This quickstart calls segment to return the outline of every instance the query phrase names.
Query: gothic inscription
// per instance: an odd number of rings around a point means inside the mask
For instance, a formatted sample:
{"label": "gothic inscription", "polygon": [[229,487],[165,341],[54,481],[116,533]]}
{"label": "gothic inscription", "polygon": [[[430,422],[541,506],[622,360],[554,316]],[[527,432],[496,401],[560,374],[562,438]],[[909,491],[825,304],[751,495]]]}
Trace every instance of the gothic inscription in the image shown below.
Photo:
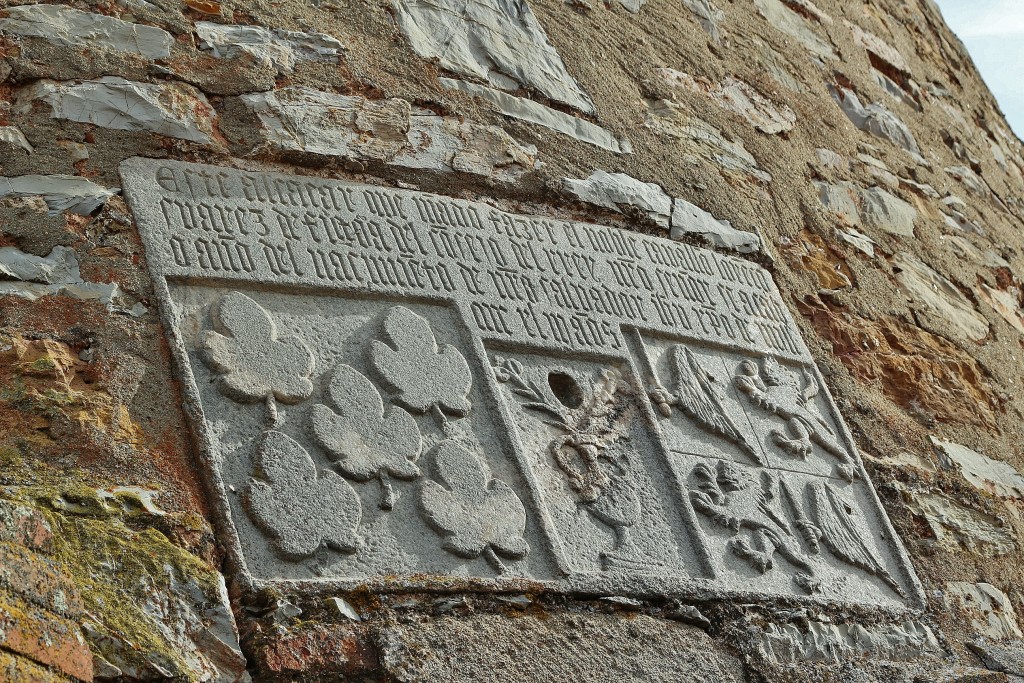
{"label": "gothic inscription", "polygon": [[628,594],[749,593],[898,606],[918,602],[920,589],[795,326],[767,272],[752,263],[666,240],[594,225],[515,215],[488,206],[435,195],[312,178],[134,158],[122,165],[125,193],[137,220],[175,350],[224,534],[245,580],[258,584],[304,579],[310,586],[419,585],[431,574],[445,585],[500,589],[526,579],[556,590]]}

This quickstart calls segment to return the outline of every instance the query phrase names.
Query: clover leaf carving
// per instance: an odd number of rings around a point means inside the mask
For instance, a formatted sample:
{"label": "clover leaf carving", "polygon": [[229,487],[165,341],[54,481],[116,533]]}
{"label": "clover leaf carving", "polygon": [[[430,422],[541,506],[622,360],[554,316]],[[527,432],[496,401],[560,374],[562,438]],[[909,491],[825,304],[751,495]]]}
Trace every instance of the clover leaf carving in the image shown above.
{"label": "clover leaf carving", "polygon": [[314,369],[314,355],[298,336],[278,337],[275,324],[269,313],[249,297],[239,292],[233,292],[221,298],[213,314],[214,330],[205,332],[201,341],[201,356],[206,364],[220,374],[217,384],[221,393],[237,402],[248,403],[265,400],[276,422],[276,410],[273,405],[274,398],[286,404],[297,403],[311,396],[313,385],[309,378]]}
{"label": "clover leaf carving", "polygon": [[459,417],[466,415],[472,407],[467,397],[472,385],[472,377],[469,366],[462,354],[453,346],[446,344],[439,348],[428,321],[405,307],[395,306],[389,310],[384,320],[384,331],[390,345],[378,340],[373,341],[370,354],[372,363],[383,379],[389,390],[396,393],[395,402],[415,413],[421,414],[434,410],[445,423],[444,413]]}
{"label": "clover leaf carving", "polygon": [[433,454],[437,477],[441,483],[431,480],[424,481],[421,491],[421,501],[429,524],[445,537],[441,546],[456,555],[467,558],[474,558],[482,555],[502,574],[506,568],[497,555],[510,559],[522,559],[529,551],[529,546],[523,537],[526,524],[526,511],[522,502],[509,485],[497,479],[488,480],[482,464],[474,454],[452,440],[445,440],[435,447]]}
{"label": "clover leaf carving", "polygon": [[402,408],[394,407],[385,413],[382,398],[370,380],[348,365],[339,365],[334,371],[327,387],[327,396],[332,406],[317,404],[312,409],[312,432],[318,444],[324,448],[343,473],[358,481],[379,480],[382,490],[381,509],[392,510],[395,496],[388,476],[410,481],[420,475],[420,470],[414,463],[421,451],[421,437],[418,426],[412,416]]}
{"label": "clover leaf carving", "polygon": [[255,470],[245,493],[244,502],[252,520],[271,537],[277,550],[286,558],[295,560],[310,556],[323,545],[338,551],[351,552],[356,550],[358,539],[355,533],[362,515],[360,497],[343,477],[329,470],[318,472],[313,460],[301,445],[284,433],[272,430],[262,433],[254,458]]}

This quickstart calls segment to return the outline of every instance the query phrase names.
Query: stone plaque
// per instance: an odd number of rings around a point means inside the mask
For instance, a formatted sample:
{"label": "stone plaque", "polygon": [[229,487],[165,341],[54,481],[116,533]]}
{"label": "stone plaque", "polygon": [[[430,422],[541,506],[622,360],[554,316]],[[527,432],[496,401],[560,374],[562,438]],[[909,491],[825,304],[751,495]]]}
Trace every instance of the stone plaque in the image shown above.
{"label": "stone plaque", "polygon": [[857,457],[851,439],[768,273],[755,264],[671,241],[599,226],[514,215],[480,204],[417,192],[184,163],[133,159],[122,164],[124,189],[144,240],[227,546],[243,579],[255,584],[298,582],[311,589],[385,588],[552,590],[608,594],[762,598],[767,595],[899,607],[919,604],[921,589]]}

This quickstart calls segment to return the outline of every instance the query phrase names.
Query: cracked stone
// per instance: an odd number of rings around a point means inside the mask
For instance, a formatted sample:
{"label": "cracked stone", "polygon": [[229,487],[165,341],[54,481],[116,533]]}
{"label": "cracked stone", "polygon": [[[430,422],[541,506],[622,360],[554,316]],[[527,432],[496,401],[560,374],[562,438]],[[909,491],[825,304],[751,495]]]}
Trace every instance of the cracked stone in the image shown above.
{"label": "cracked stone", "polygon": [[761,251],[761,238],[755,233],[741,231],[732,227],[729,221],[716,219],[712,214],[680,198],[674,198],[673,204],[670,236],[674,239],[679,239],[685,235],[698,235],[714,246],[743,253],[754,253]]}
{"label": "cracked stone", "polygon": [[0,176],[0,198],[9,197],[41,197],[45,202],[50,216],[66,211],[82,215],[90,215],[103,205],[109,198],[119,191],[102,187],[83,177],[63,175],[24,175],[9,177]]}
{"label": "cracked stone", "polygon": [[773,26],[780,31],[794,38],[816,57],[822,60],[832,60],[838,58],[835,49],[828,39],[820,37],[809,25],[805,18],[779,0],[753,0],[760,14]]}
{"label": "cracked stone", "polygon": [[700,119],[688,116],[675,104],[667,100],[648,101],[648,112],[645,123],[647,127],[681,141],[684,155],[711,162],[727,173],[735,173],[746,179],[762,184],[771,182],[771,175],[759,168],[756,159],[746,150],[742,141],[733,142],[725,138],[719,129]]}
{"label": "cracked stone", "polygon": [[659,185],[652,183],[645,183],[625,174],[617,173],[610,174],[601,170],[596,170],[586,179],[573,179],[565,178],[563,182],[565,189],[582,201],[607,208],[621,213],[623,206],[635,207],[647,215],[655,224],[665,229],[669,228],[670,214],[672,210],[672,200]]}
{"label": "cracked stone", "polygon": [[495,89],[455,79],[441,78],[439,82],[446,87],[460,90],[466,93],[486,100],[497,107],[502,114],[542,126],[616,153],[631,153],[632,149],[628,141],[617,137],[607,130],[584,119],[575,117],[525,98],[517,97]]}
{"label": "cracked stone", "polygon": [[437,59],[442,68],[459,74],[482,80],[497,88],[513,90],[523,87],[534,89],[550,99],[561,102],[586,113],[595,113],[594,105],[568,72],[561,58],[550,42],[525,0],[465,0],[461,3],[450,0],[393,0],[392,4],[399,26],[415,52],[425,59]]}
{"label": "cracked stone", "polygon": [[959,466],[965,479],[975,487],[1000,497],[1014,499],[1024,499],[1024,477],[1008,463],[1000,462],[959,444],[930,437],[932,443],[942,458],[947,469],[952,468],[954,463]]}
{"label": "cracked stone", "polygon": [[1019,676],[1024,676],[1024,642],[1018,641],[1008,644],[997,644],[985,642],[972,643],[968,642],[967,647],[980,657],[985,666],[993,670]]}
{"label": "cracked stone", "polygon": [[319,33],[307,33],[264,28],[259,26],[227,25],[201,21],[196,23],[195,30],[200,40],[199,45],[200,49],[210,52],[214,57],[232,59],[244,54],[255,58],[263,69],[275,69],[280,76],[291,73],[299,61],[316,61],[338,63],[344,51],[342,43],[333,37]]}
{"label": "cracked stone", "polygon": [[87,46],[91,48],[106,48],[123,52],[135,53],[151,60],[163,59],[170,56],[174,40],[171,34],[160,28],[129,22],[99,14],[89,13],[58,5],[40,4],[11,7],[7,9],[7,17],[0,20],[0,32],[22,36],[43,38],[53,43],[72,46]]}
{"label": "cracked stone", "polygon": [[19,90],[14,112],[21,114],[30,114],[34,102],[43,102],[51,108],[51,117],[126,131],[143,131],[209,145],[214,145],[215,111],[202,93],[192,86],[171,82],[149,84],[137,82],[114,76],[107,76],[94,80],[61,82],[43,79]]}
{"label": "cracked stone", "polygon": [[867,256],[873,258],[875,254],[874,249],[875,243],[871,238],[852,228],[845,230],[837,230],[836,232],[840,240],[859,250]]}
{"label": "cracked stone", "polygon": [[924,161],[917,142],[912,133],[903,121],[883,105],[878,103],[863,105],[855,92],[841,87],[834,87],[830,85],[829,90],[835,100],[849,119],[857,128],[894,143],[912,154],[919,163]]}
{"label": "cracked stone", "polygon": [[398,99],[375,100],[296,87],[242,96],[241,100],[260,120],[265,140],[275,149],[379,161],[399,167],[446,172],[457,171],[511,180],[535,165],[536,148],[522,146],[500,129],[437,115],[426,110],[413,110],[407,101]]}
{"label": "cracked stone", "polygon": [[950,281],[910,253],[900,252],[894,256],[893,265],[898,285],[911,300],[921,305],[938,320],[947,324],[955,331],[968,339],[975,341],[983,340],[988,334],[988,321],[977,312],[969,299]]}
{"label": "cracked stone", "polygon": [[31,154],[34,150],[20,129],[13,126],[0,126],[0,144],[6,145],[12,147],[17,147]]}
{"label": "cracked stone", "polygon": [[950,608],[959,607],[972,616],[971,622],[977,634],[997,639],[1012,638],[1024,638],[1018,624],[1015,612],[1010,599],[998,588],[988,583],[952,582],[946,585],[946,603]]}
{"label": "cracked stone", "polygon": [[721,108],[739,115],[758,130],[767,134],[778,134],[791,130],[796,122],[796,114],[786,105],[778,106],[748,84],[730,76],[717,84],[700,77],[694,77],[686,73],[667,68],[657,70],[667,85],[675,89],[702,95],[710,99]]}

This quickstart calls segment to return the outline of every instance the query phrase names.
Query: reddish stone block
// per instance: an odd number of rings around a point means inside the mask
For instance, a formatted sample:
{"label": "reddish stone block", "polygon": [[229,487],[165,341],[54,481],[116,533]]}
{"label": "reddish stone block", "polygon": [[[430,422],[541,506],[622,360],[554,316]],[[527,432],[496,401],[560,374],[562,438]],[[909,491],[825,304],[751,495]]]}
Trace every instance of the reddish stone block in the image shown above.
{"label": "reddish stone block", "polygon": [[23,547],[0,542],[0,589],[4,588],[41,607],[72,619],[76,619],[82,615],[84,608],[80,595],[68,577],[59,570],[53,561],[31,552]]}
{"label": "reddish stone block", "polygon": [[21,599],[0,595],[0,647],[25,656],[39,663],[89,683],[93,680],[93,657],[78,627],[75,623],[36,607]]}
{"label": "reddish stone block", "polygon": [[44,667],[22,656],[7,652],[0,651],[0,681],[7,683],[71,683],[73,679]]}
{"label": "reddish stone block", "polygon": [[358,627],[337,624],[329,625],[315,624],[268,636],[255,647],[254,658],[261,672],[279,675],[313,671],[320,673],[344,675],[364,674],[376,670],[379,665],[375,650],[365,639],[365,635]]}
{"label": "reddish stone block", "polygon": [[0,499],[0,541],[6,541],[26,546],[30,549],[50,553],[53,548],[53,538],[51,528],[43,515],[37,511],[7,500]]}

